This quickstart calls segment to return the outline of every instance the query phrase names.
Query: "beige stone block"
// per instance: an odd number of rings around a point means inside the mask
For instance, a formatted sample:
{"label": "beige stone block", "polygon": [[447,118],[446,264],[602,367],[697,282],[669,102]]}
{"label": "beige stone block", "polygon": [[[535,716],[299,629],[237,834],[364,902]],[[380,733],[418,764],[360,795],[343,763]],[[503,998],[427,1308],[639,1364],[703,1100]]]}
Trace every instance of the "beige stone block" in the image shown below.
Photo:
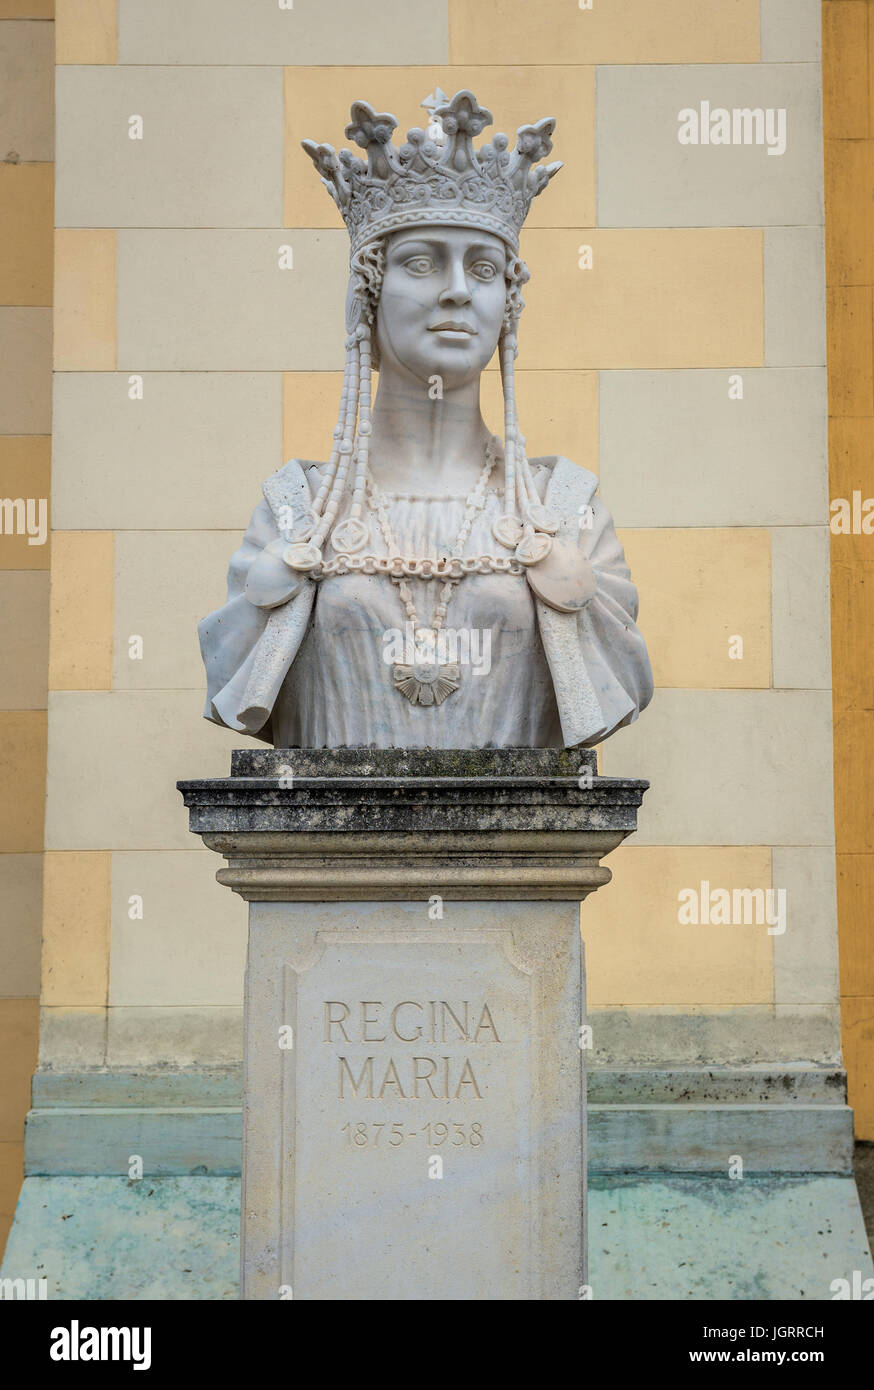
{"label": "beige stone block", "polygon": [[[552,370],[548,371],[520,370],[515,373],[516,395],[521,430],[527,442],[527,453],[530,458],[559,453],[597,475],[599,466],[598,451],[599,386],[597,372]],[[484,418],[491,429],[502,438],[504,434],[503,395],[499,370],[486,371],[482,380],[482,406]]]}
{"label": "beige stone block", "polygon": [[[582,907],[581,928],[586,951],[588,1005],[593,1008],[678,1005],[708,1006],[771,1004],[773,997],[773,941],[766,922],[744,922],[742,909],[737,920],[725,924],[704,919],[715,916],[715,890],[771,889],[771,851],[763,847],[684,846],[651,848],[623,845],[609,857],[613,878],[608,890],[592,895]],[[697,921],[678,921],[682,908],[688,917],[686,890],[695,891]]]}
{"label": "beige stone block", "polygon": [[[755,229],[602,230],[531,230],[523,232],[521,251],[533,274],[519,331],[519,368],[556,368],[760,366],[763,362],[762,232]],[[592,249],[592,269],[580,269],[581,247]]]}
{"label": "beige stone block", "polygon": [[3,363],[3,370],[0,374],[0,435],[47,435],[51,432],[52,362],[52,309],[45,307],[0,307],[0,359]]}
{"label": "beige stone block", "polygon": [[42,710],[0,711],[0,843],[6,853],[34,853],[42,850],[45,807],[46,747],[46,712]]}
{"label": "beige stone block", "polygon": [[327,142],[337,148],[350,145],[343,134],[352,98],[363,95],[380,111],[391,111],[400,123],[394,138],[398,144],[412,127],[426,128],[430,117],[420,103],[439,86],[449,97],[461,89],[470,89],[493,115],[495,124],[484,131],[481,140],[489,141],[498,130],[511,137],[511,148],[518,127],[552,115],[557,121],[552,159],[560,158],[567,164],[543,195],[534,200],[525,225],[533,227],[589,226],[595,223],[594,106],[594,67],[564,66],[544,68],[528,63],[519,65],[525,50],[519,49],[506,67],[495,66],[493,57],[482,55],[487,66],[437,67],[286,68],[285,80],[286,141],[285,148],[285,226],[343,227],[341,216],[299,143],[306,138]]}
{"label": "beige stone block", "polygon": [[49,578],[47,572],[0,570],[0,651],[3,655],[4,674],[0,692],[0,709],[45,709],[46,703],[48,652]]}
{"label": "beige stone block", "polygon": [[722,0],[664,0],[655,7],[650,0],[624,0],[622,5],[594,3],[590,10],[562,0],[539,0],[536,6],[521,0],[449,0],[451,62],[462,64],[482,62],[506,63],[523,59],[530,64],[599,63],[675,63],[754,62],[759,59],[759,9],[757,0],[739,0],[727,6]]}
{"label": "beige stone block", "polygon": [[245,902],[216,883],[217,859],[212,852],[192,848],[184,852],[116,852],[112,857],[112,962],[109,999],[112,1006],[241,1006],[247,935],[247,915]]}
{"label": "beige stone block", "polygon": [[[598,72],[598,225],[602,227],[712,227],[821,224],[823,219],[821,103],[820,71],[817,63],[733,64],[695,67],[669,65],[605,66]],[[782,145],[778,128],[768,131],[762,117],[761,143],[683,144],[679,141],[680,112],[700,112],[702,102],[709,103],[708,111],[775,110],[785,115]]]}
{"label": "beige stone block", "polygon": [[118,233],[119,256],[118,295],[119,366],[125,371],[178,370],[246,371],[335,370],[343,368],[349,243],[345,231],[276,230],[124,230]]}
{"label": "beige stone block", "polygon": [[116,362],[116,233],[108,230],[82,230],[58,229],[55,234],[55,282],[54,361],[56,370],[114,370]]}
{"label": "beige stone block", "polygon": [[790,687],[827,689],[831,688],[831,657],[829,635],[829,532],[826,526],[791,527],[775,527],[771,533],[772,569],[773,685],[778,688]]}
{"label": "beige stone block", "polygon": [[[282,218],[281,168],[283,132],[282,71],[279,67],[76,67],[59,68],[56,92],[58,119],[56,210],[60,227],[266,227],[278,225]],[[128,126],[133,112],[142,120],[142,139],[131,140]]]}
{"label": "beige stone block", "polygon": [[117,62],[117,18],[118,0],[55,0],[56,60],[57,64],[113,64]]}
{"label": "beige stone block", "polygon": [[46,814],[46,844],[53,849],[191,849],[187,815],[175,782],[192,777],[223,777],[229,774],[231,748],[257,746],[256,741],[203,720],[204,690],[60,692],[49,695],[52,740]]}
{"label": "beige stone block", "polygon": [[39,1063],[40,1067],[66,1071],[104,1066],[106,1062],[107,1009],[103,1007],[95,1008],[42,1007],[41,1011]]}
{"label": "beige stone block", "polygon": [[640,812],[635,844],[654,844],[830,846],[835,842],[831,796],[813,794],[832,787],[832,733],[830,693],[825,691],[771,690],[660,690],[639,721],[614,735],[604,747],[604,775],[642,777],[652,782]]}
{"label": "beige stone block", "polygon": [[64,1008],[106,1005],[107,999],[110,940],[110,897],[111,855],[104,852],[83,853],[50,852],[45,855],[43,933],[42,998],[43,1006]]}
{"label": "beige stone block", "polygon": [[[44,571],[50,568],[50,509],[51,439],[47,436],[32,435],[28,436],[0,435],[0,499],[9,501],[11,505],[2,511],[2,534],[0,538],[0,571]],[[28,500],[32,504],[28,513]]]}
{"label": "beige stone block", "polygon": [[53,690],[109,690],[112,682],[113,588],[113,535],[107,532],[54,532],[49,665],[49,688]]}
{"label": "beige stone block", "polygon": [[841,1066],[839,1010],[834,1006],[760,1005],[678,1007],[674,1005],[592,1010],[589,1017],[594,1033],[593,1061],[596,1065],[626,1067],[693,1065],[712,1069],[714,1056],[719,1058],[722,1066],[763,1066],[772,1071],[778,1061],[797,1065],[798,1058],[832,1067]]}
{"label": "beige stone block", "polygon": [[774,936],[775,1001],[781,1005],[837,1004],[840,996],[838,957],[838,928],[836,907],[835,856],[831,848],[803,848],[783,847],[774,849],[772,866],[774,887],[785,889],[788,910],[786,932]]}
{"label": "beige stone block", "polygon": [[376,12],[360,5],[356,0],[331,0],[331,4],[296,4],[281,8],[274,0],[255,5],[232,0],[121,0],[119,58],[122,64],[163,63],[227,65],[292,63],[314,65],[392,62],[399,64],[445,63],[448,52],[447,0],[381,0]]}
{"label": "beige stone block", "polygon": [[50,305],[52,301],[53,194],[53,165],[31,163],[27,164],[0,164],[0,303],[7,305]]}
{"label": "beige stone block", "polygon": [[0,957],[3,961],[3,972],[0,978],[0,995],[14,997],[38,996],[40,985],[40,960],[42,897],[42,855],[37,853],[21,854],[0,853]]}
{"label": "beige stone block", "polygon": [[821,49],[822,0],[761,0],[761,58],[763,63],[818,61]]}
{"label": "beige stone block", "polygon": [[127,1067],[170,1065],[174,1068],[210,1064],[215,1065],[240,1062],[243,1051],[243,1007],[143,1007],[123,1006],[109,1009],[107,1027],[107,1065],[118,1068]]}
{"label": "beige stone block", "polygon": [[53,520],[60,530],[105,529],[238,528],[241,533],[260,497],[261,482],[286,460],[281,455],[281,381],[279,373],[163,373],[129,374],[61,372],[55,378],[54,448],[58,464],[53,485]]}
{"label": "beige stone block", "polygon": [[[114,689],[193,689],[203,692],[204,672],[197,634],[197,622],[225,602],[227,566],[241,539],[240,530],[234,531],[122,531],[115,537]],[[248,506],[253,509],[258,497],[254,491]]]}
{"label": "beige stone block", "polygon": [[53,160],[53,146],[54,25],[45,22],[7,20],[0,25],[0,161],[20,162]]}
{"label": "beige stone block", "polygon": [[599,374],[600,468],[602,495],[620,524],[633,527],[662,526],[705,527],[820,524],[827,511],[826,372],[821,368],[774,369],[741,370],[606,371]]}
{"label": "beige stone block", "polygon": [[824,233],[821,226],[769,227],[765,230],[764,274],[765,278],[765,361],[768,366],[824,366],[826,362],[826,310]]}
{"label": "beige stone block", "polygon": [[18,1142],[23,1136],[24,1118],[29,1108],[31,1076],[36,1067],[39,1023],[39,1002],[37,998],[2,998],[0,1002],[0,1054],[3,1058],[3,1066],[0,1070],[0,1142]]}
{"label": "beige stone block", "polygon": [[770,541],[766,529],[692,529],[620,530],[619,535],[641,599],[640,625],[645,637],[657,687],[700,688],[769,688],[771,681],[771,630]]}

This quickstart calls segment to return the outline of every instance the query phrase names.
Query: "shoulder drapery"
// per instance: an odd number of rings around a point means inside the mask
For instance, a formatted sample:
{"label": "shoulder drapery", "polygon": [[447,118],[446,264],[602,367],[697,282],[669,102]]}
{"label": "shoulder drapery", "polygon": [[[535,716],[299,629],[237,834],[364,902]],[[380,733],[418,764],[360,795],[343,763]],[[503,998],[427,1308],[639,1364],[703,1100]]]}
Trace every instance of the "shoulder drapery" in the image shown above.
{"label": "shoulder drapery", "polygon": [[227,598],[225,604],[202,620],[197,629],[207,677],[206,719],[272,743],[272,708],[305,633],[315,597],[315,584],[308,580],[298,594],[285,605],[267,610],[251,604],[243,592],[249,569],[262,550],[280,537],[279,522],[285,533],[294,536],[302,527],[311,498],[308,482],[298,461],[293,459],[263,484],[265,496],[256,508],[241,545],[231,559],[227,579]]}
{"label": "shoulder drapery", "polygon": [[592,566],[597,583],[595,595],[579,614],[561,614],[536,598],[539,627],[554,686],[565,746],[599,743],[617,729],[634,721],[653,696],[652,674],[644,640],[637,626],[638,596],[609,512],[596,495],[597,477],[562,457],[556,458],[544,500],[549,511],[563,518],[556,539],[580,547]]}
{"label": "shoulder drapery", "polygon": [[[535,598],[539,628],[556,695],[565,745],[594,744],[635,719],[652,697],[652,676],[644,642],[636,624],[639,600],[609,513],[596,496],[597,478],[562,457],[555,459],[544,502],[563,521],[557,537],[568,544],[579,545],[592,565],[597,582],[596,594],[579,614],[562,614]],[[199,624],[200,645],[207,674],[206,719],[272,743],[272,709],[307,629],[316,593],[316,582],[307,580],[292,600],[268,611],[251,604],[243,592],[249,569],[261,551],[283,533],[295,534],[302,528],[312,493],[300,463],[293,459],[263,484],[265,496],[256,508],[241,545],[229,563],[227,602]]]}

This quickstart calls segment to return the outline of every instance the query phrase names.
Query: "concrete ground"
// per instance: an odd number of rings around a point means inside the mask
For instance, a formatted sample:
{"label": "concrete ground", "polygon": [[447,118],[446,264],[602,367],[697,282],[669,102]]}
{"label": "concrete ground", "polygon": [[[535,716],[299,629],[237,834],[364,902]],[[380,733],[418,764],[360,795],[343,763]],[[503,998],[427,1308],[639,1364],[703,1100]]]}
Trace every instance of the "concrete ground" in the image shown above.
{"label": "concrete ground", "polygon": [[[832,1280],[874,1276],[853,1179],[836,1176],[719,1178],[655,1175],[594,1178],[590,1185],[589,1213],[590,1283],[594,1300],[776,1300],[830,1300]],[[112,1177],[32,1177],[25,1180],[1,1273],[4,1278],[47,1278],[50,1298],[85,1299],[235,1300],[239,1249],[239,1178],[190,1176],[136,1181]]]}

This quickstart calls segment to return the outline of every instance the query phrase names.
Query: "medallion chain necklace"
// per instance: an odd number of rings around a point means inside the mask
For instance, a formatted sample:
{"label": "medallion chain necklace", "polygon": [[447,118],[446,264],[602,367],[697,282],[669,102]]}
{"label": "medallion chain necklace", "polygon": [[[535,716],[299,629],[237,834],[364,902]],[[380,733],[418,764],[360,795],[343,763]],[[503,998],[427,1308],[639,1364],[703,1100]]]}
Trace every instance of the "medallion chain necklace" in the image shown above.
{"label": "medallion chain necklace", "polygon": [[[493,435],[487,447],[485,461],[477,483],[467,497],[464,517],[448,557],[427,563],[429,573],[419,569],[422,562],[404,563],[389,520],[387,500],[368,475],[368,500],[384,540],[390,561],[399,566],[390,575],[398,590],[398,594],[412,633],[412,650],[404,653],[412,659],[392,667],[392,680],[395,689],[413,704],[439,705],[460,686],[461,672],[458,662],[439,659],[446,654],[446,637],[441,637],[453,591],[465,574],[492,570],[496,566],[513,573],[522,573],[525,567],[516,560],[499,561],[493,556],[464,557],[463,553],[477,515],[485,506],[487,486],[496,461],[499,442]],[[415,574],[423,578],[443,579],[440,595],[434,609],[430,627],[421,626],[413,594],[407,579]]]}

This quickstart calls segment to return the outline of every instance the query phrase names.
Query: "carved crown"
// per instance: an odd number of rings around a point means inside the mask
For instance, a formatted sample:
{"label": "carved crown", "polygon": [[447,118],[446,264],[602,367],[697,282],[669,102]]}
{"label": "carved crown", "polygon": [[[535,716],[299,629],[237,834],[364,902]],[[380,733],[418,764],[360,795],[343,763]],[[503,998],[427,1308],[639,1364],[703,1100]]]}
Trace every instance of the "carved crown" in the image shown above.
{"label": "carved crown", "polygon": [[395,148],[391,137],[399,122],[390,113],[378,113],[365,101],[354,102],[345,135],[368,153],[366,163],[350,151],[307,140],[302,142],[345,220],[351,238],[353,254],[368,242],[395,230],[415,225],[459,225],[483,229],[502,237],[516,254],[520,231],[533,200],[561,167],[561,162],[533,167],[552,152],[553,117],[519,128],[515,148],[509,153],[507,136],[498,132],[491,142],[474,149],[473,141],[494,119],[469,90],[462,90],[432,112],[445,137],[439,145],[420,128],[408,130],[406,142]]}

